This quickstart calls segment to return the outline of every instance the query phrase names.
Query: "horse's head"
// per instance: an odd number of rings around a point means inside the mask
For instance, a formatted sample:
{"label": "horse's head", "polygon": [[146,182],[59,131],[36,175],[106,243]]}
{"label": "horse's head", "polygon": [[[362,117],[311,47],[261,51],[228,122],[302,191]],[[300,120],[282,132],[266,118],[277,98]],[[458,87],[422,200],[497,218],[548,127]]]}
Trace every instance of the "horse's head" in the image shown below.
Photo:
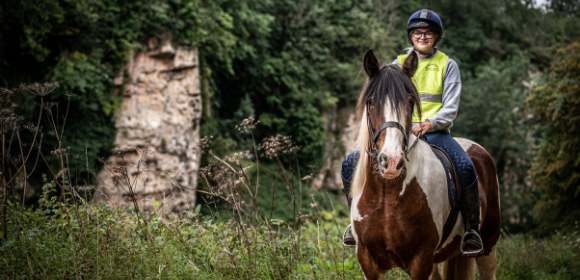
{"label": "horse's head", "polygon": [[390,64],[381,66],[378,60],[370,49],[364,56],[364,69],[368,77],[358,101],[358,111],[362,121],[359,139],[359,144],[369,156],[371,167],[379,172],[380,176],[386,179],[391,179],[399,177],[404,169],[406,152],[409,147],[409,139],[411,132],[413,110],[420,101],[417,91],[410,78],[414,73],[417,66],[417,55],[413,52],[405,62],[402,70],[398,65]]}

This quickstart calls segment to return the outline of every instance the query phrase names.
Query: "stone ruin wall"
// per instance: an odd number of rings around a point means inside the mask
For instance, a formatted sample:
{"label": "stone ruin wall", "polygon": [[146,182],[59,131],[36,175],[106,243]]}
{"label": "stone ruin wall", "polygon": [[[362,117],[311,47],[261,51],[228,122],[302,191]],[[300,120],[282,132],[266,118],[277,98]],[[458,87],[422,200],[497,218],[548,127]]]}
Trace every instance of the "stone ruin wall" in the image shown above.
{"label": "stone ruin wall", "polygon": [[[128,174],[133,180],[138,173],[135,191],[141,208],[145,210],[161,210],[166,214],[179,211],[192,209],[195,205],[197,181],[197,173],[200,161],[200,154],[193,149],[199,139],[199,121],[202,113],[197,48],[179,46],[174,47],[168,38],[159,43],[155,37],[149,40],[148,51],[134,53],[127,65],[115,80],[116,94],[123,95],[123,104],[116,116],[115,123],[117,130],[113,155],[105,168],[99,172],[97,189],[93,201],[97,203],[107,203],[114,207],[132,204],[127,198],[127,184],[123,183],[120,176],[114,177],[115,168],[128,162]],[[354,151],[358,124],[353,108],[343,108],[338,111],[343,127],[338,135],[328,140],[341,145],[330,145],[330,154],[325,155],[325,164],[313,181],[313,188],[342,191],[340,172],[342,161],[347,154]],[[137,166],[140,161],[139,172]]]}
{"label": "stone ruin wall", "polygon": [[193,209],[196,199],[197,173],[201,156],[194,148],[199,138],[199,126],[202,112],[197,49],[191,47],[173,46],[170,39],[166,39],[159,45],[156,38],[150,38],[148,46],[148,50],[134,53],[130,61],[115,80],[116,94],[123,95],[123,103],[115,118],[116,134],[113,154],[106,165],[97,176],[98,184],[93,200],[97,203],[107,203],[111,206],[132,205],[128,193],[128,185],[124,179],[122,166],[126,165],[128,177],[136,181],[133,187],[141,210],[156,210],[166,216],[170,213]]}

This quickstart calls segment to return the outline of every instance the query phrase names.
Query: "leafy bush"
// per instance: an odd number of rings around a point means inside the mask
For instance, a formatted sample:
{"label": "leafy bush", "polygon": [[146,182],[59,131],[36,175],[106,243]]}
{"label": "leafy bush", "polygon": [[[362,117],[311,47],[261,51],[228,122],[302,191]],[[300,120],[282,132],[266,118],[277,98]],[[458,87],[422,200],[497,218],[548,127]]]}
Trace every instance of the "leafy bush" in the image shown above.
{"label": "leafy bush", "polygon": [[561,46],[558,50],[558,54],[553,66],[547,83],[534,87],[528,100],[538,121],[537,132],[538,152],[532,167],[531,172],[535,185],[544,192],[535,209],[539,219],[545,229],[551,230],[563,227],[569,227],[580,220],[580,142],[577,136],[580,131],[580,68],[580,40],[570,44]]}

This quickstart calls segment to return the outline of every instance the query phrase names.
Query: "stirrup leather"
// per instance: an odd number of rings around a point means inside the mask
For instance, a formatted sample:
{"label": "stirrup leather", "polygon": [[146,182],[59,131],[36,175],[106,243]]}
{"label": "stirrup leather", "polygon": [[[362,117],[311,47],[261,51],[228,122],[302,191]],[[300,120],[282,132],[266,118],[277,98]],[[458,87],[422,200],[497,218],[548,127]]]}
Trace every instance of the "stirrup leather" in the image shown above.
{"label": "stirrup leather", "polygon": [[[464,234],[461,240],[460,247],[460,251],[463,256],[471,257],[474,256],[478,256],[482,254],[483,254],[483,243],[481,238],[479,234],[474,230],[470,230]],[[480,244],[481,248],[477,250],[467,251],[464,250],[463,245],[465,241],[467,236],[469,236],[471,235],[475,236],[474,240]]]}
{"label": "stirrup leather", "polygon": [[346,247],[350,248],[355,247],[357,246],[355,245],[349,245],[344,242],[344,240],[349,230],[350,228],[351,230],[352,224],[349,224],[343,233],[342,239],[343,241],[343,246]]}

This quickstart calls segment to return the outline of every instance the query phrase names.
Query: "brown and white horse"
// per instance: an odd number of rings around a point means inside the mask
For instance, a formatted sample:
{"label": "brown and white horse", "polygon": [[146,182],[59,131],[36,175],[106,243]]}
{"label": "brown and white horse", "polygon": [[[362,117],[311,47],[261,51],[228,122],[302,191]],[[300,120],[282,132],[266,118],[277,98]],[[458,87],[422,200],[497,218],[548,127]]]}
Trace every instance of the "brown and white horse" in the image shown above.
{"label": "brown and white horse", "polygon": [[358,113],[361,120],[358,141],[361,157],[355,170],[351,194],[352,199],[351,218],[356,245],[357,258],[366,279],[384,279],[387,271],[395,267],[400,267],[414,279],[439,279],[442,273],[446,279],[475,279],[475,261],[479,270],[480,279],[495,279],[497,260],[495,246],[500,233],[499,185],[494,161],[487,151],[475,142],[460,138],[456,139],[474,163],[478,178],[481,197],[481,220],[480,231],[484,246],[484,255],[474,259],[460,256],[460,240],[464,230],[461,214],[451,233],[440,249],[436,250],[442,236],[443,226],[451,210],[444,168],[426,142],[417,140],[411,132],[411,119],[414,104],[419,104],[419,97],[410,79],[416,68],[417,56],[411,54],[402,69],[395,65],[381,65],[370,49],[364,56],[364,69],[368,77],[358,101]]}

